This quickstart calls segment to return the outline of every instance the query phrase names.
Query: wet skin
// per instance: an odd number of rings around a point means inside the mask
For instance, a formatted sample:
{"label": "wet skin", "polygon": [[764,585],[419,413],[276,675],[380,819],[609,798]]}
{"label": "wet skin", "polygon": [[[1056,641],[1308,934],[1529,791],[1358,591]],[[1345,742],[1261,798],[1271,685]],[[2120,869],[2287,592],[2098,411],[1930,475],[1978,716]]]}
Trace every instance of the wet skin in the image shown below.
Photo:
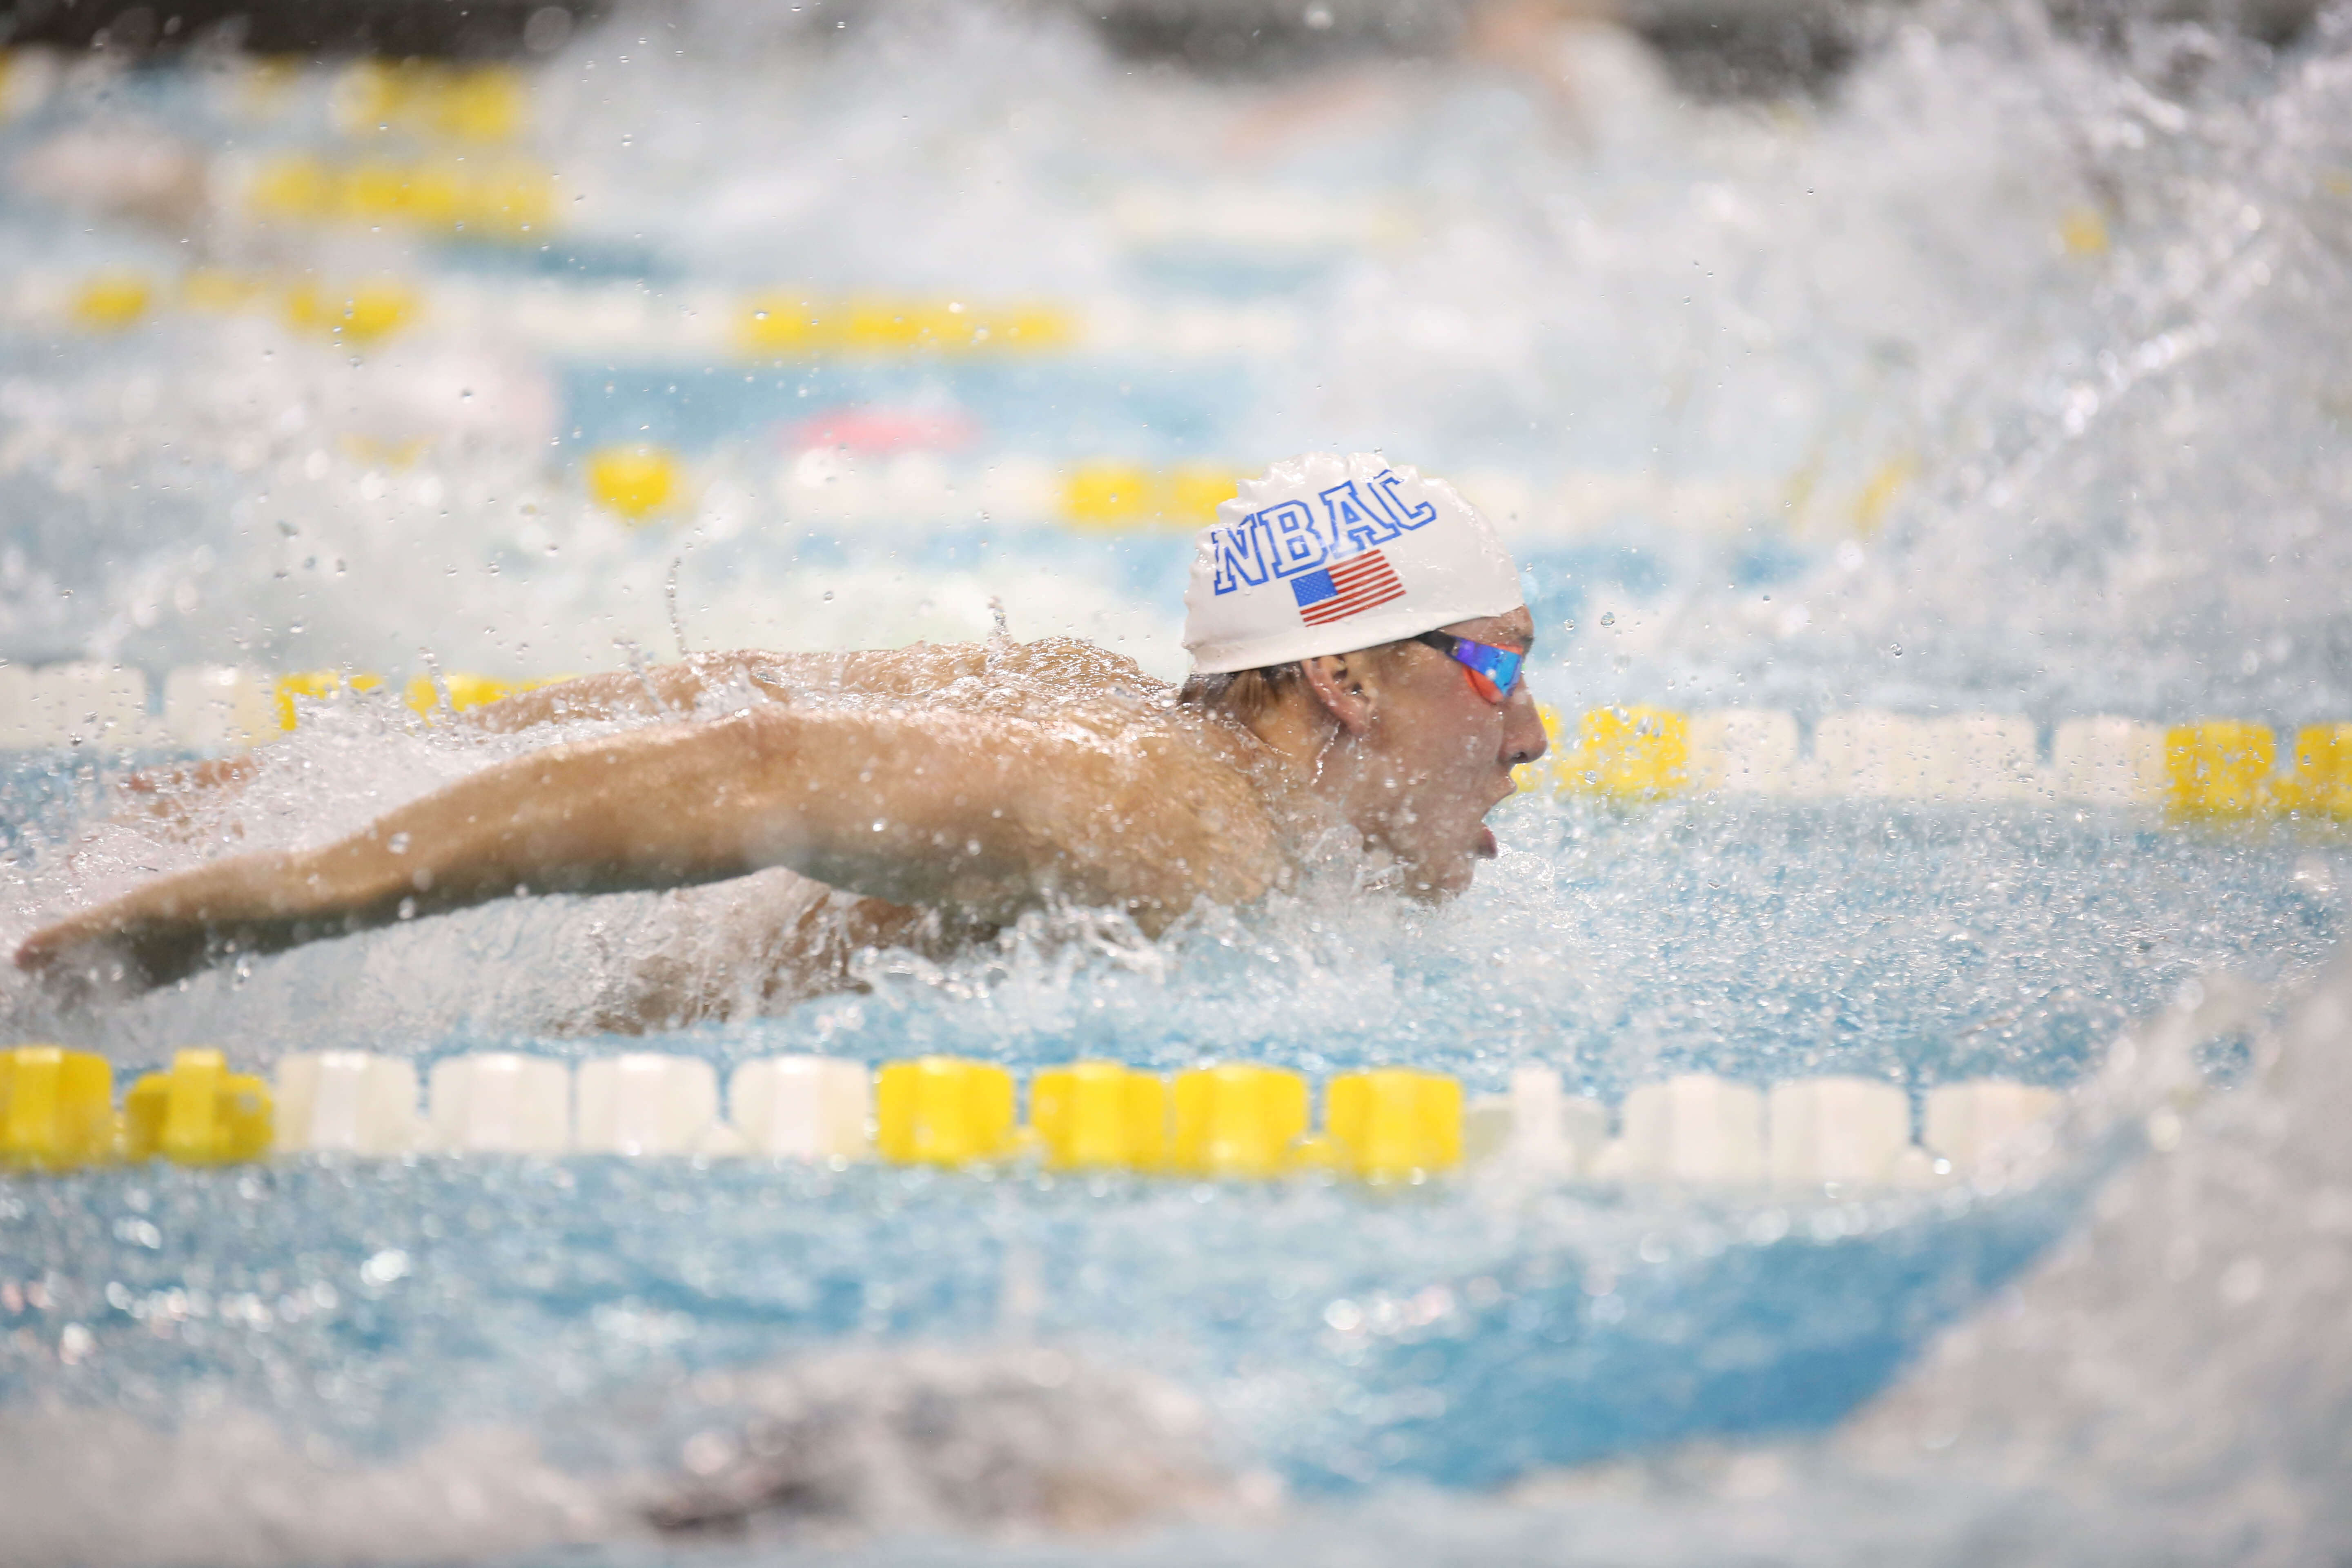
{"label": "wet skin", "polygon": [[[1498,705],[1478,695],[1464,668],[1441,652],[1415,642],[1306,661],[1307,690],[1254,725],[1257,739],[1284,756],[1289,773],[1355,828],[1368,852],[1392,860],[1402,889],[1430,902],[1466,890],[1479,859],[1493,858],[1496,845],[1484,817],[1514,792],[1513,769],[1543,754],[1548,745],[1535,702],[1523,685]],[[1521,610],[1442,627],[1459,637],[1524,651],[1532,645],[1532,618]]]}
{"label": "wet skin", "polygon": [[[961,941],[1052,902],[1119,910],[1154,934],[1200,902],[1243,904],[1291,879],[1305,847],[1344,826],[1410,895],[1433,900],[1462,891],[1496,845],[1482,818],[1512,791],[1511,768],[1543,752],[1541,724],[1525,690],[1490,704],[1451,658],[1416,643],[1313,659],[1275,708],[1249,723],[1181,706],[1129,662],[1079,642],[1047,642],[872,654],[717,656],[644,675],[593,677],[478,710],[478,727],[509,731],[559,719],[687,712],[715,692],[742,699],[730,711],[545,748],[460,779],[324,847],[238,854],[155,880],[36,931],[16,952],[17,964],[121,987],[167,983],[227,951],[258,952],[524,892],[597,892],[743,880],[777,868],[855,897],[848,923],[879,940]],[[844,944],[811,934],[808,953],[770,942],[767,962],[811,970],[786,995],[838,983]],[[1532,628],[1525,611],[1447,626],[1459,636],[1524,648]]]}

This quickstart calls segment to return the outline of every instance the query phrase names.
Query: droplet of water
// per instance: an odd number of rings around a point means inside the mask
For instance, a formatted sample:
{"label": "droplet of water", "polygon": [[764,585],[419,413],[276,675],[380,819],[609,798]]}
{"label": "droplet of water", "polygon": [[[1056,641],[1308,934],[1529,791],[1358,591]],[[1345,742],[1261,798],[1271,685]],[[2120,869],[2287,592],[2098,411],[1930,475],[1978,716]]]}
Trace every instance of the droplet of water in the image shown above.
{"label": "droplet of water", "polygon": [[403,1249],[387,1248],[372,1255],[362,1266],[360,1271],[362,1280],[372,1285],[384,1285],[404,1278],[410,1272],[410,1258]]}
{"label": "droplet of water", "polygon": [[1604,626],[1612,626],[1615,623],[1615,617],[1612,612],[1603,613],[1600,619],[1600,624]]}

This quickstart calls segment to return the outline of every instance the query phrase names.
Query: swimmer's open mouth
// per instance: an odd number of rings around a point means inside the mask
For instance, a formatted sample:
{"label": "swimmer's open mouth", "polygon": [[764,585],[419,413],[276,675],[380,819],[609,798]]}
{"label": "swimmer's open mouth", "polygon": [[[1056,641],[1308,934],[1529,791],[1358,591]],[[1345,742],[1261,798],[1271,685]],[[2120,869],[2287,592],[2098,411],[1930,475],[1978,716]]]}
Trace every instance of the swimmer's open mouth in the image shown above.
{"label": "swimmer's open mouth", "polygon": [[1482,858],[1495,858],[1498,853],[1498,843],[1491,828],[1481,826],[1474,847],[1475,854]]}

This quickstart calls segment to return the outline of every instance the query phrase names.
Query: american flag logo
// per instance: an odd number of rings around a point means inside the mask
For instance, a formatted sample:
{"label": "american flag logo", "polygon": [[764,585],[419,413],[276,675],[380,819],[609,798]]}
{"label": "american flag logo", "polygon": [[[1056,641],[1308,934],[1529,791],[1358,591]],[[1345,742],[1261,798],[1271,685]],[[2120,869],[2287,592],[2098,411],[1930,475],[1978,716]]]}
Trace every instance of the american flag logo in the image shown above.
{"label": "american flag logo", "polygon": [[1372,549],[1337,563],[1289,579],[1302,620],[1307,626],[1318,626],[1342,619],[1403,596],[1406,589],[1379,549]]}

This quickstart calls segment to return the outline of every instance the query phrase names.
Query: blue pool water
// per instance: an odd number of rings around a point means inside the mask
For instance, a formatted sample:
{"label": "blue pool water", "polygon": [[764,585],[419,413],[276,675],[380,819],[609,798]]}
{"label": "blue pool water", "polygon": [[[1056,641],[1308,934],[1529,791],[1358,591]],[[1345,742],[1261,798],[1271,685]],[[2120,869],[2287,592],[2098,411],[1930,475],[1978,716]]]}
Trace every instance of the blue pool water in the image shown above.
{"label": "blue pool water", "polygon": [[1203,1393],[1233,1443],[1309,1494],[1408,1477],[1467,1487],[1685,1438],[1817,1430],[1872,1394],[1932,1331],[1982,1300],[2070,1221],[2080,1178],[2007,1201],[1671,1205],[1580,1194],[1494,1205],[1433,1193],[1381,1202],[1355,1194],[1005,1178],[995,1184],[899,1172],[491,1162],[349,1168],[302,1164],[224,1178],[157,1172],[84,1177],[10,1194],[10,1268],[70,1258],[44,1310],[11,1313],[26,1328],[62,1314],[94,1336],[75,1367],[17,1362],[7,1392],[12,1403],[95,1402],[168,1424],[194,1419],[190,1400],[235,1402],[380,1460],[468,1424],[520,1425],[572,1464],[658,1471],[680,1434],[624,1415],[662,1382],[854,1341],[1049,1342],[1145,1368]]}

